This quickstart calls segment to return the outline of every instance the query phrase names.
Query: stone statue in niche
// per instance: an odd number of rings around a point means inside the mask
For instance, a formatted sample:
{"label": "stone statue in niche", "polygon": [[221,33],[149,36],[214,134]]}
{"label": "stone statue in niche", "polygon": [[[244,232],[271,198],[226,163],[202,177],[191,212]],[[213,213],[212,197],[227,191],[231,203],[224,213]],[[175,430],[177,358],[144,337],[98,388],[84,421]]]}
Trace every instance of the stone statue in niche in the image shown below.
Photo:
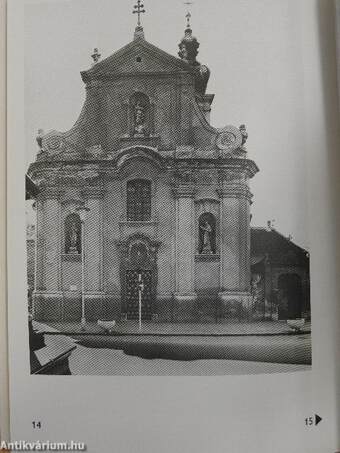
{"label": "stone statue in niche", "polygon": [[145,108],[141,103],[142,102],[138,101],[135,106],[134,117],[134,136],[141,137],[150,136],[149,132],[146,119],[146,115]]}
{"label": "stone statue in niche", "polygon": [[69,245],[68,253],[74,254],[78,254],[79,235],[80,232],[76,222],[72,222],[70,229],[69,236],[69,241],[70,247]]}
{"label": "stone statue in niche", "polygon": [[203,237],[201,254],[213,254],[212,247],[211,242],[212,244],[211,238],[212,232],[213,230],[211,226],[208,222],[209,221],[204,221],[206,222],[202,225],[200,227],[203,232]]}
{"label": "stone statue in niche", "polygon": [[64,227],[64,242],[65,250],[64,248],[66,254],[72,254],[76,255],[81,253],[82,240],[81,239],[81,221],[79,215],[75,213],[71,213],[66,217]]}
{"label": "stone statue in niche", "polygon": [[200,216],[199,221],[198,229],[199,237],[198,249],[198,253],[202,255],[212,255],[216,254],[216,221],[214,216],[210,213],[205,213]]}

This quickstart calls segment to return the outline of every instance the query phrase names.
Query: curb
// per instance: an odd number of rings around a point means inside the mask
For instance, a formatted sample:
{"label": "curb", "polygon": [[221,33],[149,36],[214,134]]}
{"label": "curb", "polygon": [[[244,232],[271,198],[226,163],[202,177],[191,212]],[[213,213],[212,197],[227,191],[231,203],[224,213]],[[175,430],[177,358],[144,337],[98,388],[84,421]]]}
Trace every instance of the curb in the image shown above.
{"label": "curb", "polygon": [[236,334],[213,333],[209,334],[203,333],[202,334],[198,333],[155,333],[133,332],[114,332],[110,333],[88,332],[55,332],[41,331],[39,332],[45,335],[54,335],[77,336],[100,336],[123,337],[131,337],[129,336],[138,337],[223,337],[262,337],[285,336],[289,336],[310,335],[312,330],[296,332],[266,333],[244,333]]}

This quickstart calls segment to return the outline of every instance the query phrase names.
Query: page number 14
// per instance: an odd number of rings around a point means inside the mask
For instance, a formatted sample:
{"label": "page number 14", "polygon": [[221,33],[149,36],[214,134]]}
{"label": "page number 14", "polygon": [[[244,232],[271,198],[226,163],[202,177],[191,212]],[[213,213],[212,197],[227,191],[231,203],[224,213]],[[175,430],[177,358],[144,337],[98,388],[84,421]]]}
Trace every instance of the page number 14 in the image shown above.
{"label": "page number 14", "polygon": [[32,423],[33,429],[41,429],[42,426],[41,421],[33,421]]}

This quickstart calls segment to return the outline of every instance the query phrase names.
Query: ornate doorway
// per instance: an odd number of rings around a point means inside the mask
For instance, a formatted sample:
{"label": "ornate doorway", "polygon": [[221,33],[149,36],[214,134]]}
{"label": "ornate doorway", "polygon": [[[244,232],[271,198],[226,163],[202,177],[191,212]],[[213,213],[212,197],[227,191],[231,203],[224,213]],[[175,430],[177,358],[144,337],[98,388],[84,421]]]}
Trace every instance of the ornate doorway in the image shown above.
{"label": "ornate doorway", "polygon": [[124,241],[120,241],[118,244],[120,250],[121,258],[121,312],[126,315],[126,318],[130,320],[137,320],[139,315],[139,299],[138,288],[139,278],[141,278],[144,288],[142,292],[142,319],[147,320],[152,319],[152,315],[157,312],[156,302],[157,280],[157,252],[160,242],[150,240],[149,238],[141,234],[134,234]]}

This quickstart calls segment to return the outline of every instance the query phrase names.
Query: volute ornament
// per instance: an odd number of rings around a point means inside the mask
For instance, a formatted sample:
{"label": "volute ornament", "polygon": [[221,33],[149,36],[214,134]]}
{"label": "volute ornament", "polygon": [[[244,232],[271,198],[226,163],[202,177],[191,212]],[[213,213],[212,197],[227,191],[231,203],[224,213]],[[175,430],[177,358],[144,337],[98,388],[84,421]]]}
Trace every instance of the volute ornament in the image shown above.
{"label": "volute ornament", "polygon": [[233,126],[227,126],[220,130],[217,136],[216,141],[216,145],[220,150],[225,151],[231,152],[241,147],[242,146],[243,138],[241,131],[237,128]]}

